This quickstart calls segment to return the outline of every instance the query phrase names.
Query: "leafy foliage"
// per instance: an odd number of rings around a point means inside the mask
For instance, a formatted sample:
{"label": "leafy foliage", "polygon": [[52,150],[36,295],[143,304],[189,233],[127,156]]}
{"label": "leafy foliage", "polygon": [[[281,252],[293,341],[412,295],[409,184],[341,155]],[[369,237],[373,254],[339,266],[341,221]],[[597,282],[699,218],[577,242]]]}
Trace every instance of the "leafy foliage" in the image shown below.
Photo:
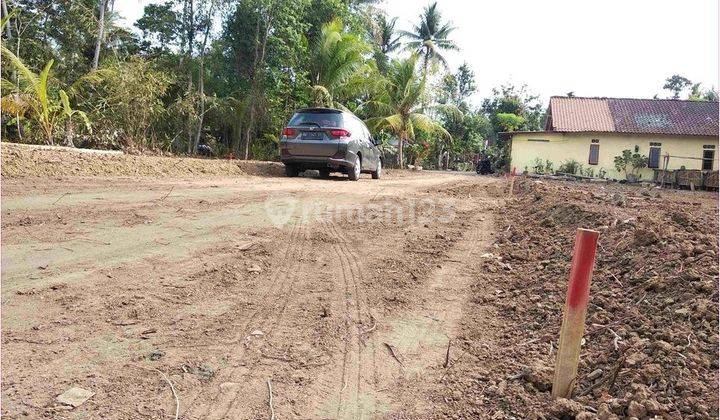
{"label": "leafy foliage", "polygon": [[[466,167],[481,150],[494,154],[497,169],[507,166],[507,145],[497,133],[541,127],[542,111],[535,97],[526,93],[525,87],[503,86],[478,107],[471,99],[475,94],[475,74],[466,63],[455,69],[448,68],[446,54],[458,49],[452,24],[443,18],[437,2],[425,7],[410,31],[401,31],[398,19],[385,14],[373,0],[250,0],[239,2],[216,0],[161,0],[148,3],[136,25],[138,35],[121,26],[112,1],[82,0],[51,2],[36,0],[14,0],[8,3],[15,11],[4,20],[12,30],[12,39],[3,31],[3,58],[8,65],[2,67],[2,136],[15,141],[76,144],[84,147],[156,149],[176,153],[194,153],[198,144],[211,145],[218,155],[277,160],[277,137],[295,109],[316,105],[348,109],[367,121],[385,154],[393,154],[403,166],[406,160],[428,167]],[[99,4],[106,4],[103,32],[99,30]],[[100,45],[98,70],[91,71],[96,45]]]}
{"label": "leafy foliage", "polygon": [[458,50],[457,44],[448,38],[455,28],[448,22],[443,23],[441,14],[437,7],[437,1],[426,7],[423,12],[419,17],[419,22],[414,25],[412,31],[403,31],[402,35],[409,39],[405,48],[411,51],[417,52],[422,58],[423,66],[425,73],[440,63],[444,68],[448,68],[447,62],[443,54],[444,51]]}
{"label": "leafy foliage", "polygon": [[673,91],[672,98],[675,99],[679,99],[681,92],[692,85],[692,82],[688,79],[682,76],[676,74],[666,79],[663,89]]}
{"label": "leafy foliage", "polygon": [[321,33],[314,45],[311,60],[310,75],[315,106],[323,106],[330,107],[334,105],[333,94],[343,88],[348,81],[359,69],[364,63],[364,54],[369,51],[369,46],[356,35],[345,31],[343,23],[336,19],[323,26]]}
{"label": "leafy foliage", "polygon": [[[370,101],[365,105],[377,116],[365,120],[373,131],[386,130],[398,137],[398,162],[400,166],[404,167],[404,143],[417,139],[416,135],[422,132],[447,138],[451,137],[447,130],[439,124],[420,112],[420,100],[425,88],[425,78],[417,73],[416,69],[417,55],[410,56],[410,58],[393,62],[390,67],[383,95],[374,101]],[[424,152],[427,148],[416,146],[412,150],[417,157],[420,151]]]}
{"label": "leafy foliage", "polygon": [[614,157],[614,165],[616,170],[625,174],[627,179],[638,176],[641,169],[647,167],[648,163],[647,158],[636,151],[634,152],[627,149],[622,151],[621,155]]}
{"label": "leafy foliage", "polygon": [[582,175],[583,167],[581,163],[574,159],[570,159],[561,163],[558,169],[558,172],[572,174],[577,174]]}
{"label": "leafy foliage", "polygon": [[65,120],[69,120],[76,115],[82,118],[88,130],[91,129],[89,120],[84,112],[79,110],[73,110],[70,105],[68,94],[55,86],[56,79],[51,78],[50,72],[55,60],[48,61],[41,72],[37,74],[33,72],[16,56],[4,46],[1,46],[2,53],[18,74],[17,85],[6,79],[2,79],[2,87],[12,92],[0,100],[0,108],[5,114],[27,117],[33,120],[42,129],[46,144],[54,144],[55,136],[55,130],[58,124]]}

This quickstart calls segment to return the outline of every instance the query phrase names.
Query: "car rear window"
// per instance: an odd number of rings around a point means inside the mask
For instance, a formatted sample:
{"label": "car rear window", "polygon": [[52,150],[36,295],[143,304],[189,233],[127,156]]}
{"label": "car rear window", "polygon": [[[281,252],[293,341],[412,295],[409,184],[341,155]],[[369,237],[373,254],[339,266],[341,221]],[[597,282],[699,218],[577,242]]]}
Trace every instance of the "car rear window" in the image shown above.
{"label": "car rear window", "polygon": [[297,113],[293,116],[288,125],[291,126],[297,126],[306,125],[311,126],[330,127],[334,128],[338,127],[342,127],[342,113],[309,113],[303,112],[301,113]]}

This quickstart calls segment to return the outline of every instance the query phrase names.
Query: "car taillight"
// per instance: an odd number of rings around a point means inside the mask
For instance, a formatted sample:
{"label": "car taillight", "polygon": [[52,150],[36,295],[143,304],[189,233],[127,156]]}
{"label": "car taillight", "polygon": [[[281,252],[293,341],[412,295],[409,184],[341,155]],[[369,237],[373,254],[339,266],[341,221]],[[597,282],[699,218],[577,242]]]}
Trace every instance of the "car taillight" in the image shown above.
{"label": "car taillight", "polygon": [[296,129],[290,128],[285,128],[282,133],[284,136],[289,137],[295,137],[298,131]]}
{"label": "car taillight", "polygon": [[346,137],[350,137],[351,133],[349,131],[342,129],[334,129],[330,131],[331,136],[335,138]]}

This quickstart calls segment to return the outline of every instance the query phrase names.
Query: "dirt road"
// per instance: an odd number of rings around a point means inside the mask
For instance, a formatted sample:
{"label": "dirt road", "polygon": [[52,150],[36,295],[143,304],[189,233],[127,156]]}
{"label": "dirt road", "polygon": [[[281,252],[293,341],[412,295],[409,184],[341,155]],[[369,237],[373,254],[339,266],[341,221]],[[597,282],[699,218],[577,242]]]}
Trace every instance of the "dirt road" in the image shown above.
{"label": "dirt road", "polygon": [[[430,416],[433,411],[432,388],[443,375],[448,341],[454,338],[480,258],[491,242],[494,209],[502,204],[502,184],[498,179],[436,173],[391,173],[383,181],[268,177],[238,177],[193,181],[134,181],[126,178],[4,179],[2,205],[2,289],[3,377],[2,414],[11,418],[48,416],[56,418],[173,418],[177,402],[163,375],[174,385],[181,419],[269,418],[272,409],[278,418],[350,418]],[[55,402],[55,397],[75,385],[96,393],[90,400],[71,410]]]}
{"label": "dirt road", "polygon": [[[173,418],[206,419],[329,418],[533,418],[537,419],[718,418],[718,201],[716,192],[664,190],[652,186],[516,178],[512,195],[505,179],[443,173],[391,172],[383,181],[280,177],[278,164],[144,156],[82,154],[11,147],[2,144],[2,415],[8,418]],[[552,399],[550,390],[575,232],[580,226],[601,231],[574,399]],[[57,402],[57,395],[77,386],[95,394],[75,409]]]}

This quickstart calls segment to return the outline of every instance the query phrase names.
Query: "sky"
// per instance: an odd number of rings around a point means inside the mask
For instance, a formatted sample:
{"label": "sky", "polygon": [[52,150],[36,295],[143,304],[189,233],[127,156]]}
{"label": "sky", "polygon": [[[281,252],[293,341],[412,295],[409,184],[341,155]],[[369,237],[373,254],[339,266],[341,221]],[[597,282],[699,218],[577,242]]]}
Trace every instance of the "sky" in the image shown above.
{"label": "sky", "polygon": [[[564,95],[571,91],[577,96],[652,98],[656,93],[665,98],[669,93],[661,89],[665,79],[676,73],[707,86],[718,86],[718,0],[599,0],[589,1],[567,0],[492,0],[437,0],[443,19],[450,20],[455,28],[450,37],[460,46],[460,51],[447,53],[447,59],[452,69],[466,61],[475,72],[477,88],[474,103],[491,94],[493,87],[508,83],[519,85],[526,84],[530,92],[539,95],[545,103],[552,95]],[[403,0],[386,0],[378,5],[392,17],[397,15],[399,28],[409,30],[429,1]],[[143,6],[155,0],[116,0],[115,9],[129,26],[141,16]]]}

